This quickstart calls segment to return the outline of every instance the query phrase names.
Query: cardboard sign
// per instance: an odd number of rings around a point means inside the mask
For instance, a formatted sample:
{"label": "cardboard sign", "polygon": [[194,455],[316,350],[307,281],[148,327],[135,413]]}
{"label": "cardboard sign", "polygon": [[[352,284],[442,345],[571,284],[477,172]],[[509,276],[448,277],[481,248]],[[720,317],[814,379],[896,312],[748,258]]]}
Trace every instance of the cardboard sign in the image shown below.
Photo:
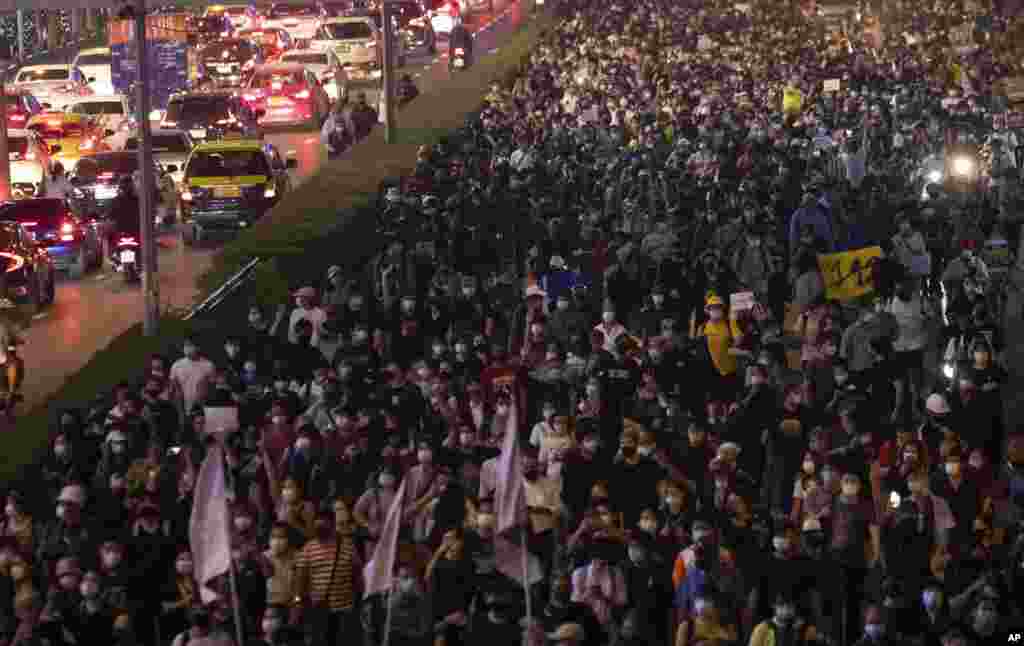
{"label": "cardboard sign", "polygon": [[828,79],[823,82],[823,92],[828,93],[839,92],[841,89],[841,79]]}
{"label": "cardboard sign", "polygon": [[826,298],[843,302],[852,301],[874,292],[874,268],[882,253],[881,248],[877,246],[830,254],[822,254],[818,256],[818,264],[825,284]]}
{"label": "cardboard sign", "polygon": [[756,298],[754,292],[748,291],[734,293],[730,295],[730,315],[736,315],[744,311],[752,310],[756,304]]}

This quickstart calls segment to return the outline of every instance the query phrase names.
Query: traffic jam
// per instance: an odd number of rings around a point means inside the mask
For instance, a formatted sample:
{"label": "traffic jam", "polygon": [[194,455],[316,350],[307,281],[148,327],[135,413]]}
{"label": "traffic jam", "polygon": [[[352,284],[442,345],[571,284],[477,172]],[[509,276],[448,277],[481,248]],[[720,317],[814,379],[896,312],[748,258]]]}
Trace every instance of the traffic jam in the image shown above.
{"label": "traffic jam", "polygon": [[[381,86],[384,30],[378,6],[355,2],[291,2],[266,5],[230,4],[206,6],[201,13],[155,12],[175,26],[147,39],[157,51],[150,117],[157,227],[181,227],[186,245],[245,229],[272,207],[291,187],[290,171],[298,166],[263,138],[276,129],[319,130],[338,102],[347,102],[354,91]],[[7,80],[4,96],[10,165],[11,201],[1,204],[0,220],[14,239],[32,240],[47,251],[46,270],[13,292],[23,302],[41,304],[52,298],[54,271],[75,278],[102,266],[106,252],[116,270],[132,270],[136,256],[134,248],[118,252],[118,239],[109,244],[104,222],[127,177],[138,179],[138,126],[135,116],[135,79],[121,71],[134,66],[134,54],[112,36],[109,47],[80,50],[70,64],[25,65]],[[464,6],[456,0],[400,0],[396,5],[392,49],[399,68],[414,54],[435,54],[439,38],[461,23]],[[16,265],[23,274],[33,264],[26,261]],[[183,56],[167,58],[174,45]]]}

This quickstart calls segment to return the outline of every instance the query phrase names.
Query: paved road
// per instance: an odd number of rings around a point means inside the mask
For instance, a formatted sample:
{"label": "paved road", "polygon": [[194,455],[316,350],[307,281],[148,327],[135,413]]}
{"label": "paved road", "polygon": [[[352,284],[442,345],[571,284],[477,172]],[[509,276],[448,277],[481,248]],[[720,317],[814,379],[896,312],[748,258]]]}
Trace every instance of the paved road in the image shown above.
{"label": "paved road", "polygon": [[[94,353],[103,348],[132,325],[141,320],[142,299],[139,287],[125,285],[120,276],[101,273],[75,281],[64,279],[58,285],[56,304],[35,321],[26,336],[27,343],[23,350],[27,371],[24,387],[26,410],[41,402],[61,386],[66,377],[78,371]],[[164,234],[159,239],[159,297],[163,310],[189,307],[196,298],[195,279],[209,267],[215,249],[185,247],[177,234]],[[267,138],[283,152],[295,156],[299,164],[294,179],[297,185],[312,174],[326,158],[326,151],[319,143],[319,133],[312,131],[289,131],[269,134]],[[477,35],[476,55],[492,50],[523,18],[518,4],[511,4],[511,0],[495,0],[495,13],[476,15],[467,22]],[[432,57],[411,57],[402,72],[413,76],[422,93],[430,92],[433,81],[447,77],[446,46],[442,41],[438,54]],[[368,101],[376,102],[376,90],[368,86]]]}

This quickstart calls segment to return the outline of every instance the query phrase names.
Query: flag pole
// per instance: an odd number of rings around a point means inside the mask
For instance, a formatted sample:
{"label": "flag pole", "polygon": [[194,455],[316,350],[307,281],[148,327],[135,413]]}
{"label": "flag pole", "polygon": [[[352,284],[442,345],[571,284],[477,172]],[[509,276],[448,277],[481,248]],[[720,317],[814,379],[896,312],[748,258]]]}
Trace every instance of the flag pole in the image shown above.
{"label": "flag pole", "polygon": [[[232,601],[237,644],[244,644],[243,637],[243,627],[240,610],[240,597],[239,597],[235,571],[236,565],[232,557],[229,568],[229,584]],[[225,475],[225,482],[230,471],[227,467],[225,443],[221,440],[218,447],[221,452],[221,467],[224,471]],[[232,519],[233,515],[230,513],[225,515],[225,522],[227,525],[228,536],[233,538],[232,525]],[[232,498],[234,501],[236,493],[234,489],[235,484],[232,480],[231,487]]]}
{"label": "flag pole", "polygon": [[386,609],[384,632],[382,643],[382,646],[389,646],[390,640],[390,634],[392,623],[392,607],[391,600],[393,588],[394,586],[392,581],[392,585],[389,587],[385,597]]}
{"label": "flag pole", "polygon": [[532,603],[530,591],[530,587],[531,583],[529,573],[529,553],[527,549],[527,536],[528,528],[523,525],[521,536],[523,576],[523,583],[527,624],[528,626],[532,620]]}

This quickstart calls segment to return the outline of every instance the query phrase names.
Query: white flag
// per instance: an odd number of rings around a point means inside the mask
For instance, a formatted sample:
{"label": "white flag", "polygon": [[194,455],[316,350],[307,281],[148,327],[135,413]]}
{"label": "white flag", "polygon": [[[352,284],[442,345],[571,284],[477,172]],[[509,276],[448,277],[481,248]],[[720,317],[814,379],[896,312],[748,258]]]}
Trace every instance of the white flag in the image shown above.
{"label": "white flag", "polygon": [[237,410],[208,408],[203,412],[207,422],[206,431],[214,441],[210,445],[195,483],[193,507],[190,520],[189,536],[194,565],[194,574],[199,585],[202,602],[206,604],[218,599],[219,595],[207,586],[210,581],[229,572],[231,565],[231,541],[229,527],[228,489],[224,467],[224,456],[222,444],[227,435],[237,429]]}

